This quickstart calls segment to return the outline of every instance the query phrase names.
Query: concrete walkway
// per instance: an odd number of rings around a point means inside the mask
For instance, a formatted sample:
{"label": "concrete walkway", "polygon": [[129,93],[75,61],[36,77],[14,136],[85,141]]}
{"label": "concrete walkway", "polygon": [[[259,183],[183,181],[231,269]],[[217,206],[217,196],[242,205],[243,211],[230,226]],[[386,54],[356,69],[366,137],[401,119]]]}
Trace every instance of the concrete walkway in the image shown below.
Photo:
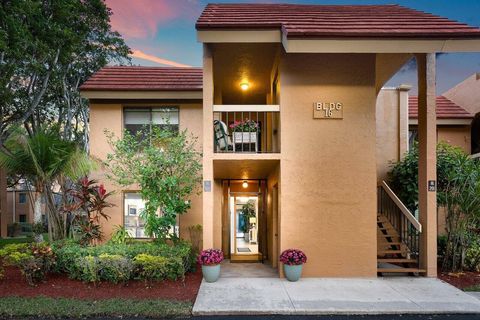
{"label": "concrete walkway", "polygon": [[276,314],[301,314],[305,315],[338,314],[418,314],[433,313],[437,314],[466,313],[480,313],[480,300],[463,292],[440,280],[428,278],[396,277],[386,278],[362,279],[304,278],[295,283],[279,278],[223,278],[215,283],[202,282],[193,310],[193,315],[227,315]]}

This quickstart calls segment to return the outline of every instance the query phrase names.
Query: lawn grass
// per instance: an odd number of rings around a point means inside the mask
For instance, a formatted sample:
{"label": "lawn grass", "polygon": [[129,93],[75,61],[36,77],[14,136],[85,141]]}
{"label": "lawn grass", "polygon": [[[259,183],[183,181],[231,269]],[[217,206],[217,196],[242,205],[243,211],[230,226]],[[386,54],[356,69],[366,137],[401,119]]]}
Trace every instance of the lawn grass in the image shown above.
{"label": "lawn grass", "polygon": [[61,317],[78,318],[101,316],[109,316],[113,317],[120,316],[138,316],[149,317],[170,318],[174,317],[183,318],[189,317],[191,314],[192,302],[187,302],[160,300],[143,300],[121,299],[112,299],[92,301],[61,298],[37,297],[32,298],[20,297],[5,297],[0,299],[0,317],[53,317],[57,318]]}
{"label": "lawn grass", "polygon": [[32,238],[30,237],[16,237],[14,238],[0,238],[0,248],[4,247],[5,245],[12,244],[23,243],[27,243],[32,242]]}
{"label": "lawn grass", "polygon": [[464,288],[463,291],[474,292],[476,292],[480,291],[480,285],[476,284],[478,285],[474,285]]}
{"label": "lawn grass", "polygon": [[[0,249],[6,245],[11,244],[24,243],[28,243],[33,242],[33,238],[31,236],[28,236],[24,237],[20,237],[4,238],[0,238]],[[48,233],[44,233],[43,236],[44,240],[48,240]]]}

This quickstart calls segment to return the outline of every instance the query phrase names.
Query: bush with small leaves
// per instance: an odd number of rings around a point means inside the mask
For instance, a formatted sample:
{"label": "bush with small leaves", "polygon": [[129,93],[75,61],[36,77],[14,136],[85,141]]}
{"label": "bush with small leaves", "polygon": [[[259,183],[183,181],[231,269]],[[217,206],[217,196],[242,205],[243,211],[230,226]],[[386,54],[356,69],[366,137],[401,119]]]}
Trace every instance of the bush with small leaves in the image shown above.
{"label": "bush with small leaves", "polygon": [[98,258],[99,270],[99,275],[100,279],[114,283],[127,282],[131,277],[133,269],[133,265],[132,261],[125,257],[120,255],[101,254]]}

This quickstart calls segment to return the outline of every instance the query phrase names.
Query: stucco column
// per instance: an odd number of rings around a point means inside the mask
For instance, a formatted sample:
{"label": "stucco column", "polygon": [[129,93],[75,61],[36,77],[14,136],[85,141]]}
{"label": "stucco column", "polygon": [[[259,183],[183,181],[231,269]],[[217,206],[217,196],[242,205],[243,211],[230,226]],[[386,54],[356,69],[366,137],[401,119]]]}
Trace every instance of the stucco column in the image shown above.
{"label": "stucco column", "polygon": [[409,95],[408,93],[411,88],[411,85],[402,84],[397,88],[398,92],[399,102],[399,151],[398,149],[399,155],[399,159],[403,159],[403,158],[408,150],[409,144],[409,127],[408,103]]}
{"label": "stucco column", "polygon": [[213,190],[214,192],[213,169],[213,97],[214,93],[213,84],[213,61],[211,51],[207,44],[203,44],[203,119],[204,123],[203,128],[203,209],[203,248],[211,248],[213,247],[214,203]]}
{"label": "stucco column", "polygon": [[416,54],[418,73],[418,131],[419,149],[418,172],[419,202],[419,220],[422,226],[422,231],[420,239],[420,268],[426,270],[426,277],[437,277],[437,214],[436,191],[436,110],[435,102],[436,98],[435,88],[436,84],[435,65],[435,53],[429,53],[427,54]]}

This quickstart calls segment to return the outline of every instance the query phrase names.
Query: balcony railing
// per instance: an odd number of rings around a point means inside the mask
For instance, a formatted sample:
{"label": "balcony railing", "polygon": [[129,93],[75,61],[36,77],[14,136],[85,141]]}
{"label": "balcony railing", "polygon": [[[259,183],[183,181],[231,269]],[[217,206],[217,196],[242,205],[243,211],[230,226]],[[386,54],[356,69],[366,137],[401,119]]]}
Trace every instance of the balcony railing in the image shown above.
{"label": "balcony railing", "polygon": [[280,152],[280,114],[278,105],[213,105],[213,115],[214,121],[213,125],[214,133],[214,150],[218,153],[276,153]]}

